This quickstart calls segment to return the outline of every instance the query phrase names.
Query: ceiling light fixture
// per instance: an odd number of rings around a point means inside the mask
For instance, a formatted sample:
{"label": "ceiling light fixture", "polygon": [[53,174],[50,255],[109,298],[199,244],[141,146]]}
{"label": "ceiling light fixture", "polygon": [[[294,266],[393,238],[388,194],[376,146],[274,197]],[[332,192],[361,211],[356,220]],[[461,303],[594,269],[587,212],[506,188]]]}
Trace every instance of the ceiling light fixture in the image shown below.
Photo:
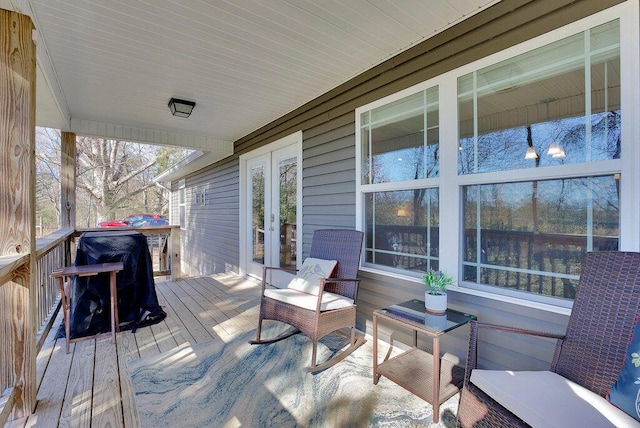
{"label": "ceiling light fixture", "polygon": [[527,151],[525,155],[525,159],[530,160],[534,160],[538,158],[538,155],[535,150],[534,147],[530,146],[527,150]]}
{"label": "ceiling light fixture", "polygon": [[563,148],[557,143],[556,142],[552,142],[549,147],[547,153],[547,155],[552,156],[552,158],[564,158],[565,156],[565,152]]}
{"label": "ceiling light fixture", "polygon": [[183,100],[175,98],[171,98],[168,104],[168,106],[172,114],[177,117],[188,118],[196,104],[195,102],[191,101]]}

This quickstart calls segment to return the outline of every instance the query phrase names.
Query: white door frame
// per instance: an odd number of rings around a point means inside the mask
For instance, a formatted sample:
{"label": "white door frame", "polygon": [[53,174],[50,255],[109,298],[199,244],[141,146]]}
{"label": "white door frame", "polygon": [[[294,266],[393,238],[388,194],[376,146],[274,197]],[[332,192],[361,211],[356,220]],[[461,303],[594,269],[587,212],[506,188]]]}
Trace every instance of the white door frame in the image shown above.
{"label": "white door frame", "polygon": [[[240,274],[243,276],[257,276],[254,269],[250,269],[250,263],[254,263],[249,256],[250,249],[248,243],[250,233],[251,221],[248,215],[249,211],[249,196],[247,177],[251,163],[261,157],[268,156],[270,157],[271,153],[291,146],[297,157],[297,193],[296,197],[297,201],[297,205],[296,222],[298,230],[301,231],[302,221],[302,131],[299,131],[253,151],[240,156],[240,169],[239,173],[240,177],[240,202],[239,225],[240,225],[239,236]],[[300,243],[296,247],[296,259],[299,267],[302,254],[302,249]],[[271,182],[271,175],[270,171],[266,171],[265,182]],[[270,199],[271,192],[264,197]],[[267,249],[265,244],[265,254]],[[266,206],[269,203],[265,201]]]}

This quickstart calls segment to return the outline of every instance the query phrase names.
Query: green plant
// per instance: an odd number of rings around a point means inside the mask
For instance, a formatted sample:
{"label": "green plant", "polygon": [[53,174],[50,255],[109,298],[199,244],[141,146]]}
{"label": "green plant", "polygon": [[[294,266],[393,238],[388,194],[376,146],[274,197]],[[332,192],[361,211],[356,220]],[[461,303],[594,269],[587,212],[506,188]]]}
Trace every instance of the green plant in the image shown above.
{"label": "green plant", "polygon": [[453,277],[449,276],[443,272],[430,269],[423,277],[422,280],[427,287],[430,294],[439,294],[445,291],[448,285],[454,285],[454,281]]}

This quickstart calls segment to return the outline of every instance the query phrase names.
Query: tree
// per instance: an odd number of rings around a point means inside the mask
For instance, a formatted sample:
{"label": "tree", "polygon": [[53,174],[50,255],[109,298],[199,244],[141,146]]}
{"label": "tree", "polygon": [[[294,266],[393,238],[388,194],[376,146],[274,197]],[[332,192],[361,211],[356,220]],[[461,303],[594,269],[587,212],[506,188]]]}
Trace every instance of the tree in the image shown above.
{"label": "tree", "polygon": [[[138,212],[152,212],[165,215],[168,210],[168,199],[163,190],[153,182],[153,178],[187,154],[187,150],[108,139],[85,137],[77,137],[76,142],[77,185],[76,202],[77,212],[76,217],[79,225],[92,227],[101,221],[120,218],[128,214]],[[38,127],[37,137],[38,203],[39,212],[46,213],[54,212],[59,219],[60,147],[60,131]]]}
{"label": "tree", "polygon": [[[60,133],[53,129],[47,128],[36,128],[36,209],[37,223],[43,229],[38,231],[39,235],[55,230],[59,227],[60,219]],[[49,159],[55,159],[55,162],[50,162]]]}

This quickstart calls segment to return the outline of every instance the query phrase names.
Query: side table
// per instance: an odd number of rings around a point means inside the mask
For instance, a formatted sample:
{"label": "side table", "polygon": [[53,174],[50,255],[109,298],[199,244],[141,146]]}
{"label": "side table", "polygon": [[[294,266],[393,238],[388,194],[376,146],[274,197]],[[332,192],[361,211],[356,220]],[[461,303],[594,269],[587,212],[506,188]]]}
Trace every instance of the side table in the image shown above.
{"label": "side table", "polygon": [[[382,375],[431,404],[433,408],[433,422],[438,423],[440,414],[439,406],[459,391],[464,379],[464,368],[458,366],[452,361],[440,358],[439,337],[478,318],[476,316],[449,309],[443,315],[432,315],[425,312],[424,301],[415,299],[387,307],[373,312],[373,383],[376,384]],[[413,331],[413,349],[400,354],[378,364],[378,323],[380,319]],[[418,332],[432,338],[433,355],[417,348],[417,338]]]}
{"label": "side table", "polygon": [[[51,278],[57,278],[59,283],[65,328],[66,342],[66,353],[69,354],[70,343],[94,338],[102,336],[106,334],[111,334],[113,343],[116,341],[116,334],[119,330],[118,307],[117,300],[116,273],[124,269],[123,262],[115,262],[113,263],[106,263],[75,266],[70,266],[54,270],[51,274]],[[70,339],[70,311],[72,295],[71,277],[76,276],[91,276],[100,274],[101,273],[109,273],[110,277],[110,296],[111,328],[110,332]]]}

